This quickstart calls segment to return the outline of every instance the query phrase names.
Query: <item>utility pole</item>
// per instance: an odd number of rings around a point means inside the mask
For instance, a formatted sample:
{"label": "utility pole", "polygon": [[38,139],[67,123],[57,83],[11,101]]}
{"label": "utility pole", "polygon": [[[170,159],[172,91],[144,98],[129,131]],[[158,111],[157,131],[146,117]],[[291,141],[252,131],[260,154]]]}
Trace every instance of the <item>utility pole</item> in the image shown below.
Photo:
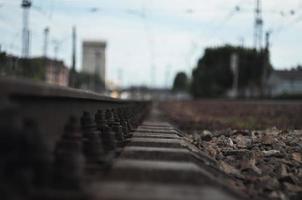
{"label": "utility pole", "polygon": [[23,17],[22,40],[22,54],[21,54],[23,58],[27,58],[29,57],[30,39],[29,21],[29,12],[32,5],[31,0],[23,0],[21,4],[21,6],[23,10]]}
{"label": "utility pole", "polygon": [[270,46],[270,39],[271,31],[267,31],[265,37],[266,35],[265,39],[266,37],[266,49],[269,50]]}
{"label": "utility pole", "polygon": [[261,0],[256,0],[255,18],[254,27],[254,48],[258,51],[260,51],[262,47],[263,29],[262,9],[261,6]]}
{"label": "utility pole", "polygon": [[44,38],[43,53],[43,57],[44,67],[46,68],[49,62],[48,61],[47,55],[48,49],[48,42],[49,28],[47,27],[45,27],[44,32]]}
{"label": "utility pole", "polygon": [[124,69],[120,68],[118,70],[118,79],[120,88],[122,88],[123,84],[123,70]]}
{"label": "utility pole", "polygon": [[239,46],[243,48],[244,48],[244,45],[245,41],[243,36],[241,37],[239,37]]}
{"label": "utility pole", "polygon": [[76,43],[77,37],[76,32],[76,28],[74,25],[72,28],[72,64],[69,77],[69,86],[74,87],[75,87],[76,75]]}
{"label": "utility pole", "polygon": [[151,66],[151,73],[150,71],[151,75],[151,89],[152,87],[155,88],[156,86],[156,67],[154,63],[152,63]]}
{"label": "utility pole", "polygon": [[72,71],[75,71],[76,65],[76,43],[77,37],[76,32],[76,28],[77,27],[73,26],[72,31]]}
{"label": "utility pole", "polygon": [[165,79],[165,87],[168,88],[169,86],[170,76],[171,66],[169,65],[166,66]]}
{"label": "utility pole", "polygon": [[236,98],[238,97],[239,85],[239,58],[238,54],[234,52],[234,53],[231,54],[230,64],[232,72],[233,72],[233,78],[234,76],[233,81],[232,92],[231,96],[234,98]]}
{"label": "utility pole", "polygon": [[270,66],[269,65],[270,50],[269,52],[270,44],[270,36],[271,32],[269,31],[267,31],[265,35],[265,49],[263,57],[263,72],[262,77],[261,92],[261,96],[264,97],[267,95],[268,95],[267,88],[267,80],[269,71],[268,71]]}
{"label": "utility pole", "polygon": [[46,59],[47,58],[48,48],[48,44],[49,40],[48,42],[49,38],[49,29],[47,26],[44,30],[44,42],[43,51],[43,55]]}
{"label": "utility pole", "polygon": [[59,41],[55,39],[56,40],[52,40],[54,51],[54,60],[57,60],[58,58],[58,54],[60,43]]}

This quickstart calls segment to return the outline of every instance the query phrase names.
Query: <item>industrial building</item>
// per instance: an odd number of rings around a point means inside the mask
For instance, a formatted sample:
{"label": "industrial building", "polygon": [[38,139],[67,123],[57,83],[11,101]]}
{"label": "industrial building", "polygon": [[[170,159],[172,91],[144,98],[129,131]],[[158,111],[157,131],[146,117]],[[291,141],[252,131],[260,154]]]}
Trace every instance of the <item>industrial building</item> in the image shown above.
{"label": "industrial building", "polygon": [[3,76],[19,78],[30,79],[38,81],[42,81],[47,83],[52,84],[63,86],[68,86],[69,74],[69,70],[63,61],[51,59],[43,57],[20,58],[14,55],[9,55],[4,52],[0,53],[0,76]]}
{"label": "industrial building", "polygon": [[98,78],[104,83],[105,83],[106,78],[105,73],[106,75],[106,47],[107,45],[105,41],[83,41],[82,46],[82,71],[89,74],[94,75]]}
{"label": "industrial building", "polygon": [[302,93],[302,71],[300,70],[274,70],[271,74],[268,80],[268,92],[270,96],[274,97],[282,95],[301,95]]}

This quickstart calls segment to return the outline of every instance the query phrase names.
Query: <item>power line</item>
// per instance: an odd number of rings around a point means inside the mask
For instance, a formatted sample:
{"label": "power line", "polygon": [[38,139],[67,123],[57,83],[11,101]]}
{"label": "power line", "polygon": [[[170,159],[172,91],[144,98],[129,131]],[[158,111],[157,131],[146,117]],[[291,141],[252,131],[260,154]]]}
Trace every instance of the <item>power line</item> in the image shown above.
{"label": "power line", "polygon": [[147,19],[148,15],[147,16],[147,11],[145,1],[142,5],[142,11],[140,12],[133,12],[139,15],[141,17],[147,40],[149,50],[150,66],[150,86],[155,86],[156,84],[156,69],[155,60],[154,41],[154,36],[152,35],[152,31],[150,30],[150,26]]}
{"label": "power line", "polygon": [[221,29],[227,22],[231,20],[236,13],[240,12],[240,8],[238,4],[226,15],[226,16],[220,24],[216,29],[216,31]]}
{"label": "power line", "polygon": [[302,15],[299,16],[295,18],[295,19],[288,23],[284,24],[280,26],[274,30],[272,31],[276,34],[280,34],[281,32],[302,21]]}

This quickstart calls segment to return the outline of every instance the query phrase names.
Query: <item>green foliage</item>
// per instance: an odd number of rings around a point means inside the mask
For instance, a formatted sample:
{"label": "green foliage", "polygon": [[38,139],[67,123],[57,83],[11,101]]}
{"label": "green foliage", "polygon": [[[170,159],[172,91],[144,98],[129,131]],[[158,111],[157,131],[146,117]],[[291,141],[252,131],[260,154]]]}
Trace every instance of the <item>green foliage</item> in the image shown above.
{"label": "green foliage", "polygon": [[13,56],[9,56],[4,53],[0,53],[0,74],[4,76],[21,77],[35,80],[39,80],[41,81],[45,80],[45,60],[41,58],[29,59],[21,59]]}
{"label": "green foliage", "polygon": [[187,91],[188,87],[188,81],[189,83],[187,75],[183,72],[178,72],[175,77],[173,85],[173,91]]}
{"label": "green foliage", "polygon": [[78,72],[74,72],[75,79],[74,83],[74,87],[77,88],[86,89],[90,89],[94,90],[99,91],[103,90],[105,87],[105,82],[102,80],[101,80],[99,76],[83,72],[79,73]]}
{"label": "green foliage", "polygon": [[193,70],[192,75],[191,92],[194,97],[219,97],[225,95],[226,91],[232,87],[233,79],[233,74],[231,70],[230,63],[230,59],[232,54],[236,52],[239,57],[239,89],[245,88],[249,86],[253,86],[260,87],[262,82],[263,72],[263,67],[268,67],[267,75],[272,68],[268,61],[269,54],[265,50],[259,53],[253,49],[239,47],[227,46],[212,48],[207,48],[202,58],[198,62],[197,67]]}
{"label": "green foliage", "polygon": [[41,81],[45,80],[46,69],[45,68],[45,60],[41,58],[38,58],[34,59],[20,59],[20,64],[22,72],[21,71],[21,76],[35,80],[37,80]]}

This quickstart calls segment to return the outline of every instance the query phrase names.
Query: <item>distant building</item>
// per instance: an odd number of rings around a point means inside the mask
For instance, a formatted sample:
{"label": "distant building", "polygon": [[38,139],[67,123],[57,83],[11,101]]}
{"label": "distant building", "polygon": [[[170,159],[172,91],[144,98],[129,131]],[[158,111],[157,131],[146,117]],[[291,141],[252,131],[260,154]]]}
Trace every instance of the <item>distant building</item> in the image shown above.
{"label": "distant building", "polygon": [[63,61],[53,60],[47,59],[46,61],[45,68],[46,66],[45,80],[47,83],[59,85],[64,86],[68,86],[69,80],[69,69],[65,66]]}
{"label": "distant building", "polygon": [[273,97],[283,95],[301,95],[302,93],[302,70],[275,70],[274,72],[273,70],[268,80],[267,85],[268,94]]}
{"label": "distant building", "polygon": [[104,41],[84,41],[82,45],[82,71],[89,74],[96,75],[96,77],[100,79],[103,84],[105,84],[106,62],[106,42]]}
{"label": "distant building", "polygon": [[124,99],[141,100],[154,100],[158,101],[173,100],[187,100],[191,99],[191,97],[188,93],[184,92],[174,92],[169,88],[151,88],[145,87],[141,86],[143,87],[131,87],[120,91],[120,98]]}
{"label": "distant building", "polygon": [[64,86],[68,86],[69,76],[69,69],[65,65],[63,61],[55,60],[43,57],[27,58],[20,58],[16,56],[12,55],[8,55],[5,53],[0,53],[0,76],[18,77],[23,78],[31,79],[39,81],[43,81],[47,83],[59,85]]}

